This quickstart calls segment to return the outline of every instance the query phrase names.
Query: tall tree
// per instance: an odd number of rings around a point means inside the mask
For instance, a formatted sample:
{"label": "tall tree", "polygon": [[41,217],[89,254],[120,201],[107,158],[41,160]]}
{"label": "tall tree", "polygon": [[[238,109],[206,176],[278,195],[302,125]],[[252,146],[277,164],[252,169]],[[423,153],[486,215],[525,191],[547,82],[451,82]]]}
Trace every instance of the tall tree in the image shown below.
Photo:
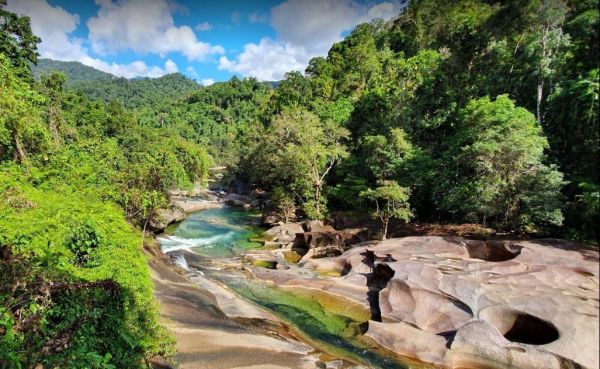
{"label": "tall tree", "polygon": [[62,95],[66,78],[65,74],[61,73],[53,73],[51,74],[42,76],[42,81],[43,91],[47,97],[47,117],[49,129],[54,141],[55,145],[59,145],[61,141],[61,131],[63,123],[63,116],[61,106]]}
{"label": "tall tree", "polygon": [[23,162],[27,160],[28,154],[42,151],[48,144],[48,133],[41,119],[41,106],[44,100],[42,96],[38,93],[26,82],[19,77],[15,69],[4,55],[0,53],[0,160],[5,159],[10,155],[16,162]]}
{"label": "tall tree", "polygon": [[462,112],[456,132],[445,155],[443,176],[437,187],[438,204],[443,209],[458,216],[458,218],[522,230],[531,225],[560,225],[563,219],[559,204],[561,188],[563,184],[562,175],[552,167],[544,165],[544,151],[548,146],[546,138],[542,136],[540,128],[533,115],[523,108],[518,107],[504,94],[493,101],[486,97],[471,101]]}
{"label": "tall tree", "polygon": [[538,57],[538,76],[536,106],[536,117],[538,122],[542,124],[542,104],[545,97],[544,92],[544,87],[547,82],[556,72],[557,68],[556,63],[560,57],[558,50],[568,42],[568,38],[564,33],[562,28],[568,9],[566,2],[562,0],[542,0],[540,6],[536,9],[537,19],[537,23],[533,28],[534,45],[536,46]]}
{"label": "tall tree", "polygon": [[36,63],[39,55],[37,52],[37,44],[42,40],[32,33],[29,16],[21,16],[6,10],[6,0],[0,0],[0,53],[5,54],[8,58],[13,66],[18,70],[17,74],[22,77],[32,77],[29,68],[30,63]]}
{"label": "tall tree", "polygon": [[342,141],[348,136],[348,132],[336,123],[331,121],[322,121],[313,113],[299,109],[285,110],[274,118],[264,137],[264,144],[260,145],[254,161],[261,166],[254,171],[258,181],[266,179],[272,183],[278,183],[283,185],[298,196],[310,218],[321,219],[326,215],[325,199],[323,193],[326,178],[333,168],[347,153]]}

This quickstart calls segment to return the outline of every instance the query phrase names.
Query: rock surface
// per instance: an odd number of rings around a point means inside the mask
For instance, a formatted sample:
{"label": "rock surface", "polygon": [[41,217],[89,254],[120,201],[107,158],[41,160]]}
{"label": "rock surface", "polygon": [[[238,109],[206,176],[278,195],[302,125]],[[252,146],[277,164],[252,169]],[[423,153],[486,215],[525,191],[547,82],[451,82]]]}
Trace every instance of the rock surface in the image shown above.
{"label": "rock surface", "polygon": [[289,337],[283,337],[272,331],[254,329],[233,319],[269,321],[275,326],[278,320],[273,315],[246,302],[227,290],[197,275],[195,283],[177,273],[169,266],[157,260],[150,261],[156,296],[160,303],[161,317],[165,325],[175,336],[177,343],[177,369],[223,368],[315,369],[318,358],[310,347]]}
{"label": "rock surface", "polygon": [[171,203],[178,207],[185,213],[190,213],[202,210],[220,208],[224,206],[223,202],[217,201],[210,201],[202,199],[191,198],[183,197],[174,197],[171,199]]}
{"label": "rock surface", "polygon": [[[446,368],[553,368],[570,367],[599,368],[599,310],[598,287],[599,277],[598,252],[579,248],[565,241],[547,240],[525,241],[477,241],[454,237],[423,236],[392,239],[369,245],[359,244],[337,256],[317,259],[302,259],[300,268],[281,270],[254,269],[255,276],[283,287],[319,290],[340,301],[369,312],[371,316],[365,336],[391,351]],[[323,247],[343,247],[339,239],[316,241],[303,234],[304,245]]]}
{"label": "rock surface", "polygon": [[157,231],[161,231],[165,229],[169,224],[183,220],[186,216],[186,213],[180,207],[176,206],[172,206],[167,209],[159,209],[154,217],[150,220],[149,225],[152,230]]}
{"label": "rock surface", "polygon": [[227,194],[223,199],[223,200],[227,205],[240,207],[249,208],[255,205],[255,201],[251,198],[246,196],[235,194]]}

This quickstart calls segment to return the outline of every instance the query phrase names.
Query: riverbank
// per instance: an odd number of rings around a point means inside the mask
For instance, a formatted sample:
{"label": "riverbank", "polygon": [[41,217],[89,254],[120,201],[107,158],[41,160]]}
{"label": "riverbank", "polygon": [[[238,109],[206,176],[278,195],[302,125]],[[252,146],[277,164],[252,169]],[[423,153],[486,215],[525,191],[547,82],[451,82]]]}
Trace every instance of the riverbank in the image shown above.
{"label": "riverbank", "polygon": [[155,257],[150,262],[156,297],[160,305],[160,313],[163,324],[171,331],[176,340],[177,353],[173,367],[183,369],[215,368],[296,369],[315,368],[316,357],[311,356],[311,348],[289,337],[285,338],[278,332],[264,328],[257,328],[235,321],[223,313],[214,295],[197,282],[192,282],[182,274],[178,267],[172,264],[168,258]]}
{"label": "riverbank", "polygon": [[[269,347],[277,347],[275,356],[269,349],[265,354],[272,364],[290,368],[310,367],[337,368],[352,365],[338,360],[326,361],[332,355],[382,368],[427,367],[428,363],[440,368],[538,368],[540,362],[546,368],[597,367],[598,321],[598,252],[561,240],[475,240],[453,236],[422,236],[363,242],[359,228],[338,230],[315,222],[285,225],[271,229],[263,242],[266,246],[259,249],[255,237],[239,214],[250,214],[240,210],[231,210],[231,224],[223,229],[221,210],[206,210],[180,225],[179,233],[163,245],[177,263],[188,269],[186,278],[169,266],[170,274],[153,267],[158,298],[167,306],[163,313],[169,327],[178,338],[184,367],[237,367],[215,361],[208,366],[193,366],[193,362],[212,352],[210,345],[198,349],[196,344],[203,339],[216,340],[223,350],[241,346],[236,363],[240,363],[257,348],[249,343],[268,337]],[[224,330],[214,331],[215,322],[198,328],[195,321],[208,313],[223,324]],[[325,356],[311,351],[309,345],[328,352]],[[201,295],[190,294],[190,289],[201,289]],[[205,256],[185,250],[191,247]],[[172,272],[184,279],[172,280]],[[209,236],[209,242],[197,235]],[[230,248],[232,243],[244,247]]]}

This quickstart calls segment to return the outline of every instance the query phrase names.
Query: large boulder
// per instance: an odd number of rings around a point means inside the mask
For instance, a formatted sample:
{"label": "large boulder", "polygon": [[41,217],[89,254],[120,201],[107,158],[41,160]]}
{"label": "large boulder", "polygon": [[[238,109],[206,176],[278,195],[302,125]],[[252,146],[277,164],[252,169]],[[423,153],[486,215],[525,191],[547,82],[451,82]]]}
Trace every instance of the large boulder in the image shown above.
{"label": "large boulder", "polygon": [[171,202],[174,206],[180,209],[185,213],[190,213],[208,209],[220,208],[223,207],[223,203],[216,201],[209,201],[198,199],[183,197],[172,197]]}
{"label": "large boulder", "polygon": [[251,197],[236,194],[230,193],[223,198],[223,200],[227,205],[239,207],[249,208],[251,207],[253,203],[253,199],[249,198]]}
{"label": "large boulder", "polygon": [[[348,249],[353,245],[360,242],[360,238],[354,233],[345,231],[339,231],[327,226],[318,227],[318,231],[298,233],[293,241],[292,249],[301,255],[305,255],[312,249],[322,249],[321,252],[312,253],[312,257],[320,257],[316,255],[333,256],[339,256],[343,251]],[[326,250],[335,250],[333,249],[341,251],[334,253],[324,251]],[[315,229],[314,227],[310,229]]]}
{"label": "large boulder", "polygon": [[180,207],[176,206],[172,206],[166,209],[159,209],[155,214],[150,220],[149,223],[150,229],[156,232],[160,232],[164,230],[169,224],[177,222],[186,218],[186,214]]}
{"label": "large boulder", "polygon": [[304,231],[301,225],[296,223],[288,223],[286,224],[280,225],[273,227],[266,231],[266,233],[274,237],[274,240],[281,243],[288,243],[293,242],[297,234],[303,233]]}

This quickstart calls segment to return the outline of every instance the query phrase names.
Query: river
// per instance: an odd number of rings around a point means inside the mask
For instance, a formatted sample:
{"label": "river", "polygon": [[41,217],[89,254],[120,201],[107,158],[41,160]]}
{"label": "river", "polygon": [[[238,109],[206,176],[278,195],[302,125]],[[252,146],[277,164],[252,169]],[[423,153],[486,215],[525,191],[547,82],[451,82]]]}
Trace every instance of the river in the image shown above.
{"label": "river", "polygon": [[[206,210],[190,214],[182,223],[171,226],[158,239],[164,253],[175,255],[174,261],[192,274],[196,273],[235,292],[242,298],[266,309],[293,327],[297,337],[325,355],[330,360],[344,360],[343,368],[355,364],[363,365],[369,368],[389,369],[396,368],[420,368],[421,365],[402,362],[370,343],[362,339],[361,330],[361,321],[355,316],[340,315],[331,311],[309,295],[282,289],[253,278],[241,268],[243,264],[243,255],[245,251],[263,247],[264,230],[259,227],[260,213],[229,207]],[[194,259],[194,265],[190,266],[183,253],[176,250],[186,250],[201,256]]]}

